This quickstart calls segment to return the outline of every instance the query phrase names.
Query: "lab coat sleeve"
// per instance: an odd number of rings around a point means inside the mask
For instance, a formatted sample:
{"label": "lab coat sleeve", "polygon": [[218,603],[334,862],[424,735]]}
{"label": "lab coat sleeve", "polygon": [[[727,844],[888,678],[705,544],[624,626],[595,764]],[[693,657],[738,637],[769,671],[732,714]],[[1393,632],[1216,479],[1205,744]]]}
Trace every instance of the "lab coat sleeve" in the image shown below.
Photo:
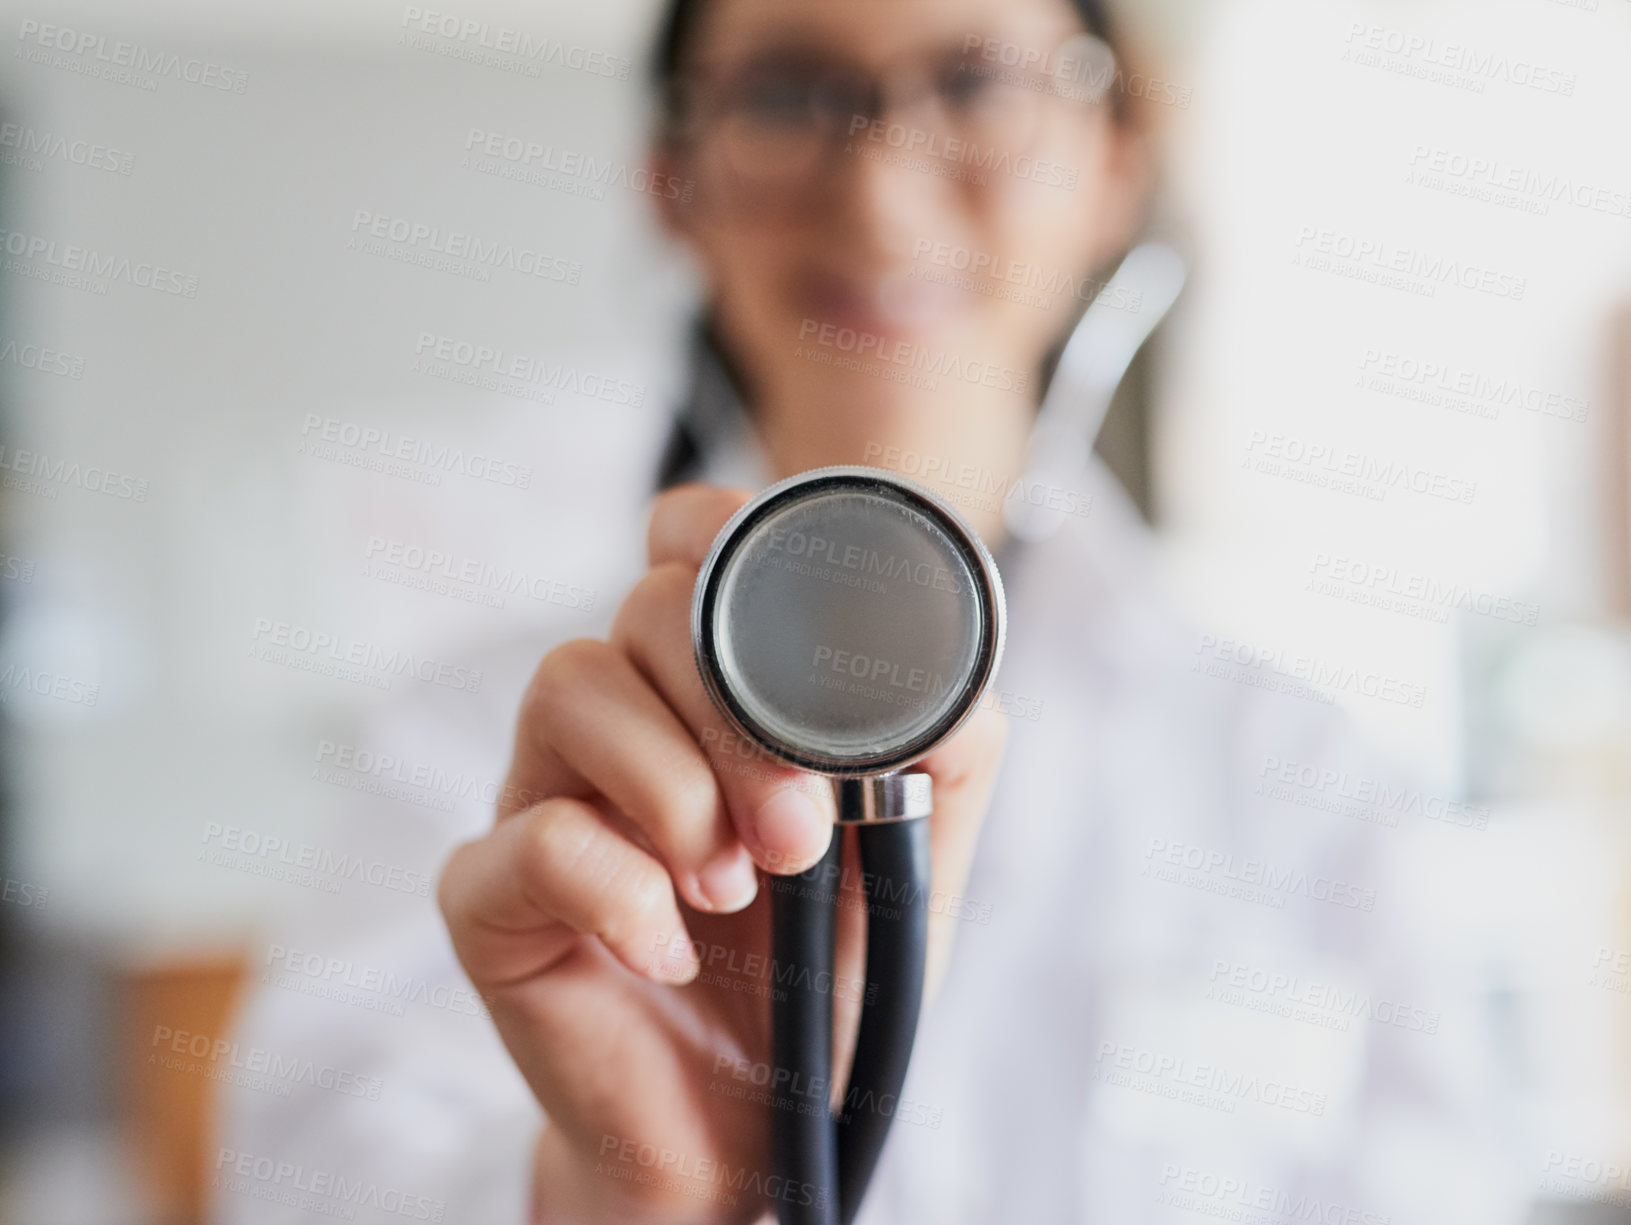
{"label": "lab coat sleeve", "polygon": [[459,970],[440,925],[428,919],[348,947],[312,945],[358,969],[344,971],[354,979],[373,970],[411,984],[400,1015],[312,994],[317,978],[288,970],[289,956],[255,968],[252,994],[235,1038],[242,1062],[282,1074],[244,1076],[221,1086],[219,1136],[205,1166],[214,1219],[226,1225],[270,1225],[318,1218],[426,1220],[506,1225],[529,1220],[533,1156],[544,1118],[501,1043]]}
{"label": "lab coat sleeve", "polygon": [[[347,878],[340,893],[308,892],[251,948],[250,987],[232,1039],[243,1074],[218,1082],[216,1138],[204,1167],[212,1219],[226,1225],[267,1225],[316,1219],[444,1221],[470,1225],[514,1225],[530,1220],[535,1154],[545,1118],[458,961],[431,887],[410,895]],[[490,831],[513,744],[520,701],[540,658],[571,633],[606,631],[576,614],[563,624],[529,622],[525,629],[448,647],[483,680],[479,689],[403,688],[372,709],[357,711],[346,739],[407,764],[389,788],[312,786],[312,802],[325,808],[325,846],[422,872],[433,883],[455,846]]]}
{"label": "lab coat sleeve", "polygon": [[[529,1220],[534,1156],[544,1117],[457,960],[431,887],[408,895],[353,879],[337,894],[312,892],[251,949],[248,991],[233,1039],[240,1074],[219,1083],[216,1141],[205,1165],[213,1219],[228,1225],[269,1225],[320,1218],[514,1224]],[[544,646],[524,640],[469,654],[486,676],[500,680],[471,701],[455,702],[440,692],[428,700],[398,700],[359,721],[356,743],[387,748],[405,761],[432,763],[449,779],[476,780],[481,786],[447,787],[445,808],[349,790],[333,798],[334,845],[366,860],[411,865],[433,881],[454,846],[491,828],[493,785],[504,778],[520,690]]]}

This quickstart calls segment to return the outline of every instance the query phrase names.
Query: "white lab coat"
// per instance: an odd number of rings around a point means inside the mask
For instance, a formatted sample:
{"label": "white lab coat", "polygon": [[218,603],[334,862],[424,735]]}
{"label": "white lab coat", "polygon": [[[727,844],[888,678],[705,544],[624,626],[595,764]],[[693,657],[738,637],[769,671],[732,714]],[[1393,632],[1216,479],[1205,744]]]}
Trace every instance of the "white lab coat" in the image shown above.
{"label": "white lab coat", "polygon": [[[1521,1212],[1489,1133],[1491,1069],[1481,1019],[1468,995],[1430,963],[1395,861],[1409,849],[1412,813],[1395,828],[1291,801],[1323,793],[1274,791],[1271,761],[1379,777],[1334,706],[1257,683],[1275,678],[1246,669],[1210,676],[1200,633],[1170,612],[1149,563],[1149,537],[1108,471],[1094,467],[1091,510],[1051,539],[1001,556],[1010,612],[1008,646],[997,683],[1018,715],[975,863],[945,985],[923,1021],[905,1098],[860,1221],[970,1225],[1235,1221],[1503,1225]],[[539,1112],[485,1019],[418,1001],[396,1016],[265,986],[253,998],[237,1035],[241,1046],[299,1055],[375,1082],[378,1101],[296,1082],[288,1095],[224,1084],[221,1153],[213,1158],[217,1218],[238,1225],[310,1219],[296,1186],[333,1190],[317,1173],[343,1178],[361,1219],[431,1218],[482,1225],[524,1221]],[[518,689],[550,641],[510,644],[486,659],[493,697],[478,713],[452,701],[393,713],[389,744],[502,778]],[[407,899],[387,929],[353,942],[331,927],[302,936],[316,952],[441,986],[463,982],[431,900]],[[712,479],[757,488],[768,482],[752,440],[740,433],[708,460]],[[469,813],[435,826],[446,849],[491,819]],[[254,1161],[285,1164],[301,1173],[256,1178]],[[1275,973],[1296,985],[1252,991]]]}

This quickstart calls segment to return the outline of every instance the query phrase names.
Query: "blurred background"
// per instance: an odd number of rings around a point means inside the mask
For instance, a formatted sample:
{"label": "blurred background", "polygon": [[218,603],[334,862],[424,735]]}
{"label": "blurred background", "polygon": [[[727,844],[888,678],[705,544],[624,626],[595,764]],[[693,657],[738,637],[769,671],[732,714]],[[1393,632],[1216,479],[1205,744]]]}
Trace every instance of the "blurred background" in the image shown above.
{"label": "blurred background", "polygon": [[[436,773],[435,746],[400,745],[380,731],[403,704],[517,690],[525,676],[484,672],[477,644],[524,632],[591,633],[638,565],[641,496],[678,396],[693,276],[656,233],[648,196],[615,186],[589,193],[491,175],[468,157],[473,130],[639,165],[652,3],[458,0],[454,16],[555,41],[572,54],[539,64],[423,30],[424,7],[373,0],[152,0],[145,4],[0,2],[0,477],[0,703],[5,759],[0,882],[0,1220],[29,1225],[203,1220],[202,1164],[235,1001],[257,953],[295,923],[388,922],[414,891],[276,870],[266,845],[330,847],[342,823],[408,881],[433,879],[447,823],[483,820],[482,785],[416,785]],[[1484,1006],[1501,1042],[1500,1129],[1543,1219],[1620,1220],[1631,1191],[1602,1172],[1631,1168],[1631,463],[1631,7],[1622,0],[1163,0],[1119,9],[1149,71],[1163,167],[1156,233],[1184,256],[1187,290],[1123,383],[1100,446],[1157,530],[1172,583],[1198,625],[1249,659],[1297,676],[1362,670],[1417,701],[1333,691],[1429,799],[1399,829],[1435,903],[1421,938]],[[558,598],[494,600],[428,589],[433,554],[548,578]],[[459,357],[470,346],[536,360],[544,376],[499,384]],[[574,525],[627,519],[628,556],[603,556]],[[120,42],[190,64],[174,74],[118,66]],[[184,1065],[154,1062],[155,1033],[204,1035]],[[454,232],[513,255],[488,261],[437,251]],[[1340,464],[1363,474],[1357,492],[1320,479]],[[1459,68],[1433,62],[1427,46],[1463,48]]]}

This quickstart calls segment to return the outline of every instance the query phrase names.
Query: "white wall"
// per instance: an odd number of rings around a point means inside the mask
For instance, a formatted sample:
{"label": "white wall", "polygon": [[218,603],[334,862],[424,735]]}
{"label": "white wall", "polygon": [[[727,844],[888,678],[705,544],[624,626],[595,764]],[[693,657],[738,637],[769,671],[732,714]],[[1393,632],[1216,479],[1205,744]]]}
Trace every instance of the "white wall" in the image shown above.
{"label": "white wall", "polygon": [[[19,731],[20,870],[49,887],[51,919],[155,951],[221,939],[304,903],[301,890],[193,863],[208,821],[235,820],[296,839],[332,831],[356,799],[308,777],[320,741],[346,741],[417,684],[399,677],[388,692],[274,665],[249,654],[277,621],[462,667],[472,644],[526,628],[589,627],[593,617],[564,605],[511,599],[502,611],[360,578],[369,538],[376,534],[604,592],[625,559],[594,556],[573,523],[627,511],[669,414],[679,280],[648,225],[649,196],[613,188],[598,202],[461,168],[473,126],[637,164],[643,111],[638,84],[548,65],[526,77],[398,44],[404,6],[242,6],[235,13],[159,8],[142,18],[117,6],[8,7],[2,28],[15,35],[29,19],[203,58],[248,76],[242,95],[163,78],[153,92],[7,56],[6,117],[31,130],[104,145],[132,159],[128,176],[49,157],[11,172],[7,229],[164,266],[197,281],[191,299],[114,280],[103,294],[10,274],[6,335],[83,359],[78,379],[8,365],[3,373],[14,444],[149,482],[143,503],[63,487],[54,500],[14,492],[5,504],[11,552],[34,564],[31,579],[6,584],[15,605],[4,659],[99,687],[96,705],[13,692],[5,700]],[[488,453],[535,470],[526,490],[448,473],[439,488],[302,454],[307,414]],[[415,372],[421,333],[468,340],[644,389],[640,407],[562,391],[546,405]],[[506,243],[563,261],[549,267],[577,284],[500,269],[486,282],[353,249],[359,210]],[[517,5],[509,19],[563,43],[639,60],[649,16],[642,5],[536,11]]]}

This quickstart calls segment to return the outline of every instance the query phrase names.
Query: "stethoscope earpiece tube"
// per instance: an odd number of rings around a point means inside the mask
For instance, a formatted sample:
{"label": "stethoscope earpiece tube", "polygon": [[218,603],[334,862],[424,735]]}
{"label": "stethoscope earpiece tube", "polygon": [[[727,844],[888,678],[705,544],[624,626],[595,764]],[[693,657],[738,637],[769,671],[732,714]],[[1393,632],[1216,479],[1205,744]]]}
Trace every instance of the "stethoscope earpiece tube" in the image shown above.
{"label": "stethoscope earpiece tube", "polygon": [[785,1076],[792,1091],[786,1098],[773,1099],[771,1107],[771,1147],[780,1225],[837,1225],[837,1206],[831,1189],[838,1185],[837,1139],[827,1103],[832,1069],[833,1027],[830,988],[835,962],[837,899],[843,839],[841,826],[835,825],[830,845],[821,860],[803,874],[775,879],[770,884],[774,973],[771,979],[785,978],[786,986],[772,990],[772,1068]]}
{"label": "stethoscope earpiece tube", "polygon": [[926,970],[930,873],[930,826],[926,817],[858,826],[857,837],[868,902],[868,923],[864,1001],[856,1050],[840,1118],[838,1141],[839,1225],[851,1225],[859,1209],[900,1102],[919,1019]]}
{"label": "stethoscope earpiece tube", "polygon": [[[828,852],[812,870],[771,883],[773,951],[777,972],[790,985],[772,997],[772,1064],[796,1091],[788,1102],[773,1102],[772,1158],[779,1189],[779,1225],[852,1225],[878,1162],[905,1083],[920,1015],[927,960],[928,896],[931,873],[929,821],[923,816],[892,820],[865,820],[867,779],[841,779],[836,783],[839,817]],[[838,1117],[828,1112],[833,1034],[831,1002],[816,984],[837,984],[834,977],[836,921],[841,879],[843,829],[854,823],[867,905],[866,962],[856,1049]]]}

